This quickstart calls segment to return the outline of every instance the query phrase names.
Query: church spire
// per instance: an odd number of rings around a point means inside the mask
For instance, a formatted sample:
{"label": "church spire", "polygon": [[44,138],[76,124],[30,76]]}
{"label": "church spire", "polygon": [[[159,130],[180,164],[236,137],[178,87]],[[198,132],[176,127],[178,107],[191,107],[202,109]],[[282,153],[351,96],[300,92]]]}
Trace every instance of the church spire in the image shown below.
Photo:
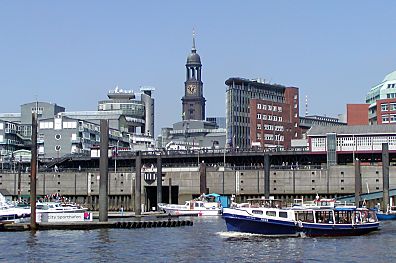
{"label": "church spire", "polygon": [[193,27],[193,34],[192,32],[193,39],[192,51],[191,49],[192,53],[196,53],[195,40],[195,31]]}

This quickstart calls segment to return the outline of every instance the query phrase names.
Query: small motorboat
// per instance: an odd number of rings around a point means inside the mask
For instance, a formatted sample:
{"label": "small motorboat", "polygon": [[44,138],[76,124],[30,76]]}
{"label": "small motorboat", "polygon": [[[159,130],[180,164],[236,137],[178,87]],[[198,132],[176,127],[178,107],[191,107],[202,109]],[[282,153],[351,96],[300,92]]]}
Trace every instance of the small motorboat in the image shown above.
{"label": "small motorboat", "polygon": [[202,194],[199,198],[187,201],[186,201],[184,205],[170,204],[166,204],[162,203],[158,204],[159,209],[163,210],[166,213],[171,215],[188,216],[214,216],[221,215],[222,207],[220,202],[218,199],[220,195],[216,194]]}

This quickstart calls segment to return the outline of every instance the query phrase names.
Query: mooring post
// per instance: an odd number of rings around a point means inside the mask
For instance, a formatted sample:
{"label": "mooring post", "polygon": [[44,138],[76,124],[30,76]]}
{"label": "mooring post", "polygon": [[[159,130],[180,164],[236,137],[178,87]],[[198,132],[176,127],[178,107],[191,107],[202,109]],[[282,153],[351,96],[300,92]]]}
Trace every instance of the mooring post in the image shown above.
{"label": "mooring post", "polygon": [[389,148],[388,143],[383,143],[382,146],[382,162],[383,182],[383,212],[386,212],[388,208],[389,204],[389,156]]}
{"label": "mooring post", "polygon": [[158,208],[158,204],[162,203],[162,162],[161,153],[158,157],[157,155],[157,210]]}
{"label": "mooring post", "polygon": [[169,180],[169,204],[172,204],[172,181],[170,177]]}
{"label": "mooring post", "polygon": [[136,170],[135,183],[135,215],[141,215],[141,165],[142,159],[141,152],[139,151],[136,152],[135,166]]}
{"label": "mooring post", "polygon": [[31,208],[30,227],[33,230],[37,230],[36,213],[36,186],[37,164],[37,117],[36,113],[38,109],[37,110],[37,106],[35,110],[32,114],[32,136],[31,157],[31,168],[30,189],[30,204]]}
{"label": "mooring post", "polygon": [[356,207],[360,207],[361,201],[362,187],[361,168],[360,164],[360,160],[356,158],[355,161],[355,203]]}
{"label": "mooring post", "polygon": [[200,164],[199,168],[200,178],[200,194],[202,194],[207,193],[206,170],[206,165],[203,160]]}
{"label": "mooring post", "polygon": [[108,149],[109,133],[108,120],[100,120],[100,165],[99,163],[100,169],[99,204],[99,222],[108,222]]}
{"label": "mooring post", "polygon": [[18,202],[21,202],[21,173],[22,157],[20,156],[18,168]]}
{"label": "mooring post", "polygon": [[264,194],[266,199],[269,199],[270,193],[270,161],[269,154],[264,154]]}

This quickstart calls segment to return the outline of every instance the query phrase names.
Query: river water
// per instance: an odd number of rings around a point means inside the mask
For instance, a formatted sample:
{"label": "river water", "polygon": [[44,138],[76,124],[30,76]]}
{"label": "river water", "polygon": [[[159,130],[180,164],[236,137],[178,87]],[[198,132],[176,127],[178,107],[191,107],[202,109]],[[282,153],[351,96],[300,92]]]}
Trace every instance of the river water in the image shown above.
{"label": "river water", "polygon": [[368,235],[355,237],[317,238],[304,237],[292,238],[267,238],[262,236],[227,232],[223,218],[217,217],[208,218],[200,217],[193,217],[194,225],[190,226],[170,228],[124,229],[107,229],[80,231],[75,230],[63,231],[54,230],[50,231],[24,232],[0,232],[0,262],[190,262],[336,262],[396,262],[396,222],[381,222],[381,230]]}

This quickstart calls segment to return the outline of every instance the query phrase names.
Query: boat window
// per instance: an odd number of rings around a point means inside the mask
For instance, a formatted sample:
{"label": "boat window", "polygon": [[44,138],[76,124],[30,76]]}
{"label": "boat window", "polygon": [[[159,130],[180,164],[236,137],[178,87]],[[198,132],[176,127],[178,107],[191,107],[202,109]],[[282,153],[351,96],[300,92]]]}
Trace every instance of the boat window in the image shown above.
{"label": "boat window", "polygon": [[348,224],[352,223],[352,211],[335,211],[335,222],[338,224]]}
{"label": "boat window", "polygon": [[333,224],[333,216],[332,211],[328,210],[326,211],[317,211],[315,214],[316,219],[317,223],[328,223]]}
{"label": "boat window", "polygon": [[267,211],[266,214],[268,216],[276,216],[276,211]]}
{"label": "boat window", "polygon": [[287,212],[279,212],[279,217],[285,218],[289,217],[287,215]]}
{"label": "boat window", "polygon": [[252,213],[255,214],[263,214],[263,211],[259,210],[252,210]]}
{"label": "boat window", "polygon": [[300,221],[305,222],[313,223],[314,222],[313,211],[296,211],[295,217],[296,215],[296,220]]}

